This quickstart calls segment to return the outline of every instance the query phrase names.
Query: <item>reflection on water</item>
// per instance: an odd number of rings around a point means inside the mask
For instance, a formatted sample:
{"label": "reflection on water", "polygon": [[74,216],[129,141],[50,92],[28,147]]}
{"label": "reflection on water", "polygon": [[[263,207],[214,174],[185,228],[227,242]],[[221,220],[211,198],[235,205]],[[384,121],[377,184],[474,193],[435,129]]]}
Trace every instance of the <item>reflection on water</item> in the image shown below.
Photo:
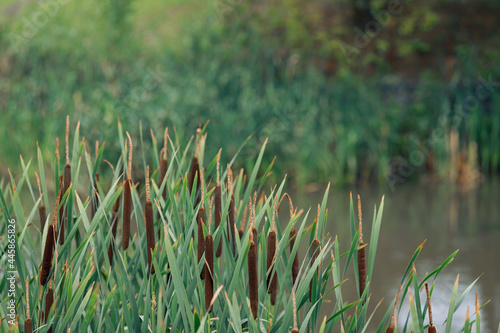
{"label": "reflection on water", "polygon": [[[373,321],[379,322],[392,299],[395,297],[402,275],[411,256],[420,243],[427,240],[416,264],[419,279],[442,263],[450,254],[459,249],[454,261],[438,275],[432,299],[434,324],[439,331],[446,318],[452,289],[458,274],[460,274],[459,295],[479,276],[481,277],[456,312],[451,331],[458,332],[462,328],[468,306],[473,320],[475,311],[474,298],[477,291],[481,305],[490,299],[491,303],[481,310],[481,326],[483,332],[496,332],[500,318],[500,286],[498,277],[500,272],[500,206],[497,198],[500,193],[500,179],[488,181],[476,188],[464,193],[447,184],[428,185],[412,184],[401,185],[393,193],[385,188],[370,187],[335,190],[331,191],[328,206],[329,210],[328,231],[332,235],[338,235],[341,251],[347,251],[350,242],[349,219],[349,191],[361,194],[363,208],[365,243],[369,238],[369,225],[373,216],[373,205],[379,205],[382,195],[386,194],[381,233],[372,282],[372,306],[383,298],[383,303]],[[317,193],[293,193],[292,198],[302,208],[315,207],[322,200],[323,192]],[[344,287],[351,290],[351,294],[347,293],[348,301],[355,300],[355,287],[353,283]],[[401,315],[398,319],[400,329],[404,324],[406,317]],[[331,314],[332,309],[325,306],[325,315]],[[421,300],[425,302],[425,292],[421,292]],[[408,304],[404,304],[403,313],[408,309]]]}

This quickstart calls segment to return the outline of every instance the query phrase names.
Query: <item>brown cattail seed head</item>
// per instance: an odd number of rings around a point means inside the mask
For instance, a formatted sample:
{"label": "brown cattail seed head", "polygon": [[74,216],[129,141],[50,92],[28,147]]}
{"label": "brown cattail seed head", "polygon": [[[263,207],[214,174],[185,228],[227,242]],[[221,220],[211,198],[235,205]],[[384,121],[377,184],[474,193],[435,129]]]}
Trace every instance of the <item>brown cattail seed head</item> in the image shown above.
{"label": "brown cattail seed head", "polygon": [[[300,267],[299,264],[298,253],[298,249],[293,259],[292,268],[292,282],[294,285],[298,277]],[[297,231],[292,227],[290,234],[290,253],[292,253],[295,243],[297,236]]]}
{"label": "brown cattail seed head", "polygon": [[213,262],[214,258],[213,239],[211,234],[208,234],[205,241],[205,262],[206,260],[205,269],[205,303],[207,312],[212,312],[212,307],[210,306],[213,296],[213,289],[214,285],[213,280]]}
{"label": "brown cattail seed head", "polygon": [[259,301],[258,292],[259,283],[258,278],[258,262],[257,251],[256,240],[251,240],[250,244],[250,248],[248,254],[248,263],[249,283],[249,287],[250,305],[253,316],[256,320],[258,313],[258,305]]}
{"label": "brown cattail seed head", "polygon": [[52,285],[52,281],[50,281],[48,291],[45,298],[45,322],[47,322],[48,321],[49,313],[54,301],[53,290]]}
{"label": "brown cattail seed head", "polygon": [[125,251],[129,247],[130,230],[130,226],[132,207],[132,203],[131,188],[132,184],[130,179],[127,179],[124,183],[124,189],[123,198],[124,202],[123,207],[123,217],[122,222],[123,220],[122,233],[122,246]]}
{"label": "brown cattail seed head", "polygon": [[152,203],[150,200],[149,176],[149,166],[147,166],[146,173],[146,180],[145,178],[146,186],[146,198],[145,211],[146,231],[147,235],[148,259],[148,267],[151,274],[155,274],[155,270],[152,264],[152,251],[154,250],[155,244],[154,224],[153,215],[153,210]]}
{"label": "brown cattail seed head", "polygon": [[271,304],[275,306],[276,302],[277,291],[278,285],[277,274],[275,270],[276,243],[276,234],[274,230],[270,230],[268,238],[267,255],[267,281],[268,293],[271,294]]}
{"label": "brown cattail seed head", "polygon": [[[198,256],[197,258],[199,263],[201,259],[202,258],[205,248],[205,239],[203,229],[203,224],[207,221],[206,216],[206,212],[204,208],[200,206],[197,217],[198,233],[198,253],[197,251]],[[204,279],[204,270],[203,268],[200,275],[201,279]]]}

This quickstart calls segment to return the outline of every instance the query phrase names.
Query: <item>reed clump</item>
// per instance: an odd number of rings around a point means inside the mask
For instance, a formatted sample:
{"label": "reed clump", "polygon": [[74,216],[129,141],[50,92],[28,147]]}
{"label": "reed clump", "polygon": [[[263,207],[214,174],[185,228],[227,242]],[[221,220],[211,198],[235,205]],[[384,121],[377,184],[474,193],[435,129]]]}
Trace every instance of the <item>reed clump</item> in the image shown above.
{"label": "reed clump", "polygon": [[[54,331],[91,331],[126,330],[136,332],[146,331],[225,332],[232,330],[282,332],[316,331],[320,323],[325,332],[348,331],[375,331],[366,318],[372,318],[368,286],[376,287],[371,280],[384,201],[376,210],[370,236],[370,252],[364,255],[361,203],[358,196],[358,229],[351,196],[350,230],[352,235],[347,252],[341,252],[338,240],[334,240],[326,233],[328,187],[314,221],[307,213],[301,220],[302,210],[297,211],[289,194],[284,191],[286,183],[263,191],[270,166],[262,177],[260,173],[265,143],[261,149],[252,172],[241,171],[235,179],[227,163],[227,180],[221,181],[220,152],[211,158],[201,151],[206,136],[199,131],[195,154],[200,156],[198,170],[194,174],[200,187],[200,193],[193,193],[197,186],[188,187],[189,155],[174,149],[169,162],[168,181],[162,160],[167,158],[165,146],[156,162],[150,157],[157,154],[143,154],[145,180],[145,191],[139,186],[132,188],[132,140],[129,133],[123,146],[123,130],[119,124],[123,153],[110,178],[103,169],[100,173],[98,210],[91,201],[96,195],[96,181],[92,176],[96,171],[86,154],[86,168],[79,168],[82,154],[86,150],[84,141],[73,149],[73,183],[66,192],[67,200],[63,200],[65,174],[58,169],[57,154],[54,162],[57,190],[53,214],[49,215],[50,225],[41,226],[45,218],[40,217],[40,228],[46,233],[41,266],[37,269],[34,264],[41,260],[30,250],[40,244],[40,234],[29,229],[35,225],[36,206],[30,209],[30,214],[18,214],[20,209],[18,193],[23,184],[29,184],[28,166],[20,182],[7,187],[0,181],[0,217],[11,221],[10,214],[19,215],[17,237],[24,239],[15,262],[23,276],[37,276],[40,287],[30,286],[40,294],[29,310],[29,277],[26,281],[26,318],[22,318],[26,332],[35,329],[45,332],[51,328],[43,326],[50,323]],[[397,306],[402,285],[408,288],[410,278],[418,295],[418,286],[423,285],[427,288],[430,325],[429,332],[435,332],[431,310],[428,286],[418,283],[416,273],[408,268],[402,279],[389,327],[388,319],[378,324],[378,330],[396,331],[396,318],[402,310]],[[66,225],[66,242],[61,246],[57,242],[60,206],[68,206],[72,222]],[[47,201],[44,165],[40,159],[37,181],[40,196],[33,194],[33,202]],[[122,246],[130,248],[124,254],[116,250],[119,219],[124,220]],[[143,216],[145,223],[137,223],[137,233],[131,239],[130,220],[133,212]],[[156,238],[153,203],[160,212],[162,237]],[[289,219],[277,219],[284,198],[289,203]],[[426,276],[424,281],[432,281],[453,258],[453,254],[443,265]],[[349,302],[341,294],[347,289],[354,293],[357,287],[360,299]],[[359,273],[359,281],[348,282],[346,273],[350,268]],[[83,231],[87,232],[76,246],[67,240]],[[309,247],[309,254],[299,260],[300,245]],[[326,307],[331,312],[322,323],[317,320]],[[156,172],[150,170],[160,170],[159,187],[152,181]],[[411,258],[409,268],[414,264],[423,243]],[[128,165],[125,176],[118,173],[125,161]],[[0,331],[9,331],[5,320],[0,322]],[[7,267],[6,256],[0,256],[0,267]],[[78,170],[88,170],[89,177],[79,177]],[[475,323],[479,323],[479,305],[477,299]],[[164,145],[175,142],[165,133]],[[223,244],[228,257],[219,257]],[[96,158],[100,160],[104,153],[103,145]],[[78,193],[81,188],[88,188],[88,194]],[[0,247],[5,248],[4,238],[0,237]],[[3,288],[0,293],[4,299],[8,298]],[[87,180],[87,184],[78,184],[79,179]],[[76,130],[74,143],[80,142]],[[129,220],[126,225],[121,209]],[[94,218],[88,218],[92,206]],[[200,203],[193,207],[195,196]],[[149,146],[141,141],[138,147]]]}

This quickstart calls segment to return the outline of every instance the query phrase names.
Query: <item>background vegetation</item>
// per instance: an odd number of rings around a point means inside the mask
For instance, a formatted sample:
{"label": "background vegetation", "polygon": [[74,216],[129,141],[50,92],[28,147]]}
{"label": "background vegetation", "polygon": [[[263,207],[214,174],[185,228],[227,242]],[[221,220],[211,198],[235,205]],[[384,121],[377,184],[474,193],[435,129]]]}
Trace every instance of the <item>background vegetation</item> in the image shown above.
{"label": "background vegetation", "polygon": [[[185,143],[198,124],[209,119],[215,147],[223,147],[223,157],[233,156],[240,142],[253,133],[257,142],[271,138],[263,161],[270,162],[275,155],[280,160],[278,174],[286,172],[294,185],[335,180],[335,184],[380,181],[390,185],[427,173],[433,178],[444,178],[460,174],[459,162],[475,172],[464,178],[477,178],[478,173],[498,173],[500,165],[500,124],[498,83],[483,85],[483,81],[498,82],[498,59],[498,2],[404,1],[310,1],[306,4],[293,0],[253,1],[230,0],[226,1],[90,1],[83,3],[51,0],[44,3],[9,1],[1,5],[0,56],[0,140],[10,143],[2,146],[0,163],[3,177],[7,166],[20,171],[19,152],[33,157],[35,139],[45,146],[53,145],[51,134],[64,128],[64,114],[80,120],[90,140],[113,138],[117,116],[125,126],[141,121],[145,134],[150,127],[158,131],[164,126],[174,127]],[[242,151],[243,156],[255,158],[255,150]]]}

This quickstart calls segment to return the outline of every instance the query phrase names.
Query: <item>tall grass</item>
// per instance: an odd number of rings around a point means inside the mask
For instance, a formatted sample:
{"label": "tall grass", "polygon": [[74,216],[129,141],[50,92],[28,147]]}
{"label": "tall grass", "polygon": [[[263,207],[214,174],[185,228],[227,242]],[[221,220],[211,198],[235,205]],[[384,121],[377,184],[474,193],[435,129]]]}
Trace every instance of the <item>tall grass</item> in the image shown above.
{"label": "tall grass", "polygon": [[[34,330],[43,333],[52,330],[56,332],[124,331],[227,332],[261,331],[278,332],[312,332],[320,326],[320,332],[349,332],[384,331],[389,325],[393,305],[386,309],[372,305],[372,279],[384,205],[383,199],[375,209],[367,249],[365,289],[357,300],[346,302],[343,294],[349,286],[344,284],[348,270],[355,270],[356,284],[359,288],[359,273],[356,253],[361,249],[360,230],[356,230],[353,204],[350,200],[350,226],[352,233],[347,252],[341,253],[338,239],[327,234],[326,225],[332,214],[326,207],[330,187],[326,189],[315,220],[311,221],[309,211],[292,214],[288,221],[280,221],[275,209],[286,185],[286,179],[270,189],[265,181],[273,165],[261,166],[267,141],[262,145],[252,166],[231,180],[227,179],[237,155],[228,164],[227,172],[220,175],[221,197],[221,221],[227,220],[232,201],[235,224],[241,224],[246,203],[251,202],[249,226],[241,237],[225,223],[220,223],[218,228],[211,228],[214,182],[218,156],[206,155],[203,144],[197,153],[200,167],[199,177],[202,189],[197,206],[196,177],[192,186],[187,175],[194,152],[190,141],[185,147],[177,147],[178,137],[169,142],[171,153],[165,178],[161,184],[130,186],[130,214],[135,222],[126,238],[115,237],[113,230],[117,214],[123,214],[126,202],[118,207],[122,189],[121,184],[125,178],[131,179],[129,166],[127,175],[120,172],[127,158],[123,127],[119,123],[117,136],[123,153],[115,162],[111,179],[100,179],[101,194],[99,207],[91,219],[93,182],[99,161],[106,153],[102,146],[93,164],[77,129],[73,134],[71,190],[63,197],[69,212],[66,239],[71,240],[78,234],[82,236],[81,242],[54,243],[53,264],[47,272],[48,285],[40,282],[41,249],[45,247],[54,222],[41,228],[36,212],[43,199],[56,201],[52,222],[57,214],[59,196],[47,190],[46,167],[41,149],[37,148],[38,170],[43,196],[38,196],[31,190],[34,182],[29,175],[33,163],[23,164],[23,173],[18,177],[12,176],[9,183],[0,183],[1,218],[6,222],[13,218],[16,222],[16,251],[15,262],[18,278],[16,300],[17,322],[22,323],[30,316]],[[399,304],[411,302],[406,322],[394,326],[394,331],[423,331],[427,305],[420,304],[419,292],[425,282],[433,285],[440,272],[453,260],[456,252],[419,282],[414,265],[422,248],[422,243],[412,256],[401,278],[402,292]],[[450,332],[453,315],[473,285],[458,296],[458,278],[450,300],[446,332]],[[146,183],[154,178],[160,167],[158,158],[146,158],[140,170],[146,175],[151,165],[151,175],[146,176]],[[306,245],[311,256],[299,257],[300,271],[294,282],[292,274],[299,247]],[[2,278],[0,317],[7,317],[7,289]],[[199,259],[195,237],[206,236],[210,244]],[[202,219],[201,230],[195,231],[202,206],[208,207],[207,223]],[[267,238],[270,233],[275,233],[275,248],[268,254]],[[386,311],[380,323],[371,323],[374,311]],[[0,260],[0,273],[5,276],[8,257],[3,254]],[[0,324],[1,332],[15,331],[4,319]],[[478,311],[468,319],[479,327],[480,316]],[[275,278],[279,283],[268,296],[268,285]],[[23,192],[31,194],[33,204],[20,199]],[[3,250],[8,248],[7,238],[1,237],[0,245]],[[219,257],[212,254],[220,243],[223,254]],[[129,240],[128,249],[112,245]],[[326,307],[329,315],[319,319],[320,310]],[[296,229],[293,246],[289,252],[292,229]],[[161,219],[155,224],[148,220],[159,214]],[[265,193],[262,201],[256,201],[258,193]],[[6,234],[6,223],[2,223],[1,233]],[[32,295],[29,309],[25,302]],[[201,271],[205,271],[205,281],[201,279]],[[56,158],[52,169],[58,170]],[[395,312],[402,316],[400,305]],[[141,135],[140,148],[145,146]]]}

